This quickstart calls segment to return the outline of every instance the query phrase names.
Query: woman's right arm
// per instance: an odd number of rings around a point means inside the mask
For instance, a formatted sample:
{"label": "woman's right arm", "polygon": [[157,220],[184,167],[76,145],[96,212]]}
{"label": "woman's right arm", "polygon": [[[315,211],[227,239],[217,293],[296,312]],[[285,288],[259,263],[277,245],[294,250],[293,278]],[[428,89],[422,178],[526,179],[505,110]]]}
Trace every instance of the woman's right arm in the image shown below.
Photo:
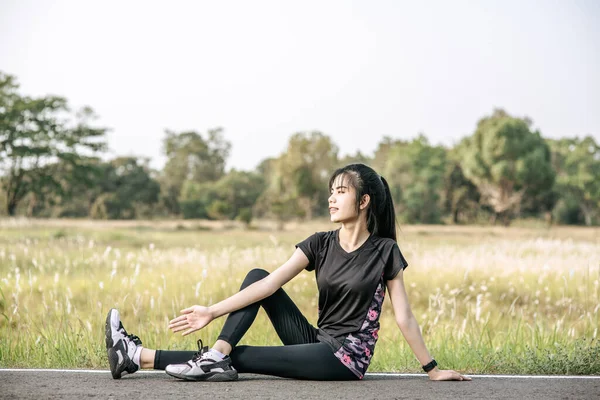
{"label": "woman's right arm", "polygon": [[189,307],[181,311],[183,314],[170,321],[169,328],[176,332],[183,331],[184,336],[200,329],[207,325],[214,319],[245,307],[271,295],[307,267],[310,262],[303,252],[298,247],[289,260],[279,267],[273,272],[263,279],[254,283],[246,288],[226,299],[210,307],[196,306]]}

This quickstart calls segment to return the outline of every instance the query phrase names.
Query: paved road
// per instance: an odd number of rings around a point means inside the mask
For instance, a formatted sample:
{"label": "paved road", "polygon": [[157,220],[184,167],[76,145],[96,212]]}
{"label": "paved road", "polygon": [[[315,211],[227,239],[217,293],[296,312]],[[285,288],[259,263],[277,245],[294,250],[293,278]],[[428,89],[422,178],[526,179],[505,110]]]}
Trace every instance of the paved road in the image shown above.
{"label": "paved road", "polygon": [[138,373],[114,381],[108,372],[10,371],[0,369],[0,399],[85,399],[92,398],[115,399],[189,399],[193,398],[230,399],[244,398],[277,399],[493,399],[600,399],[600,377],[590,378],[565,378],[561,379],[543,378],[530,379],[526,378],[477,377],[470,382],[431,382],[425,375],[413,376],[396,376],[368,375],[361,382],[331,382],[297,381],[263,376],[242,374],[239,381],[226,383],[208,383],[179,381],[162,373]]}

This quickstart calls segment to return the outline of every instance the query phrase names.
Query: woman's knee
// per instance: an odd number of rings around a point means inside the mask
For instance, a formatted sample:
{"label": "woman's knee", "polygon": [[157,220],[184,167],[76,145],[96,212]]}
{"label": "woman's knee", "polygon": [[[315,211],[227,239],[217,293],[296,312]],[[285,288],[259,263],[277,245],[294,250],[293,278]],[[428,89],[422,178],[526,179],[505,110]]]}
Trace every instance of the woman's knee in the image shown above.
{"label": "woman's knee", "polygon": [[258,281],[259,281],[269,275],[269,272],[263,269],[259,269],[257,268],[250,271],[249,271],[244,280],[241,289],[242,289]]}

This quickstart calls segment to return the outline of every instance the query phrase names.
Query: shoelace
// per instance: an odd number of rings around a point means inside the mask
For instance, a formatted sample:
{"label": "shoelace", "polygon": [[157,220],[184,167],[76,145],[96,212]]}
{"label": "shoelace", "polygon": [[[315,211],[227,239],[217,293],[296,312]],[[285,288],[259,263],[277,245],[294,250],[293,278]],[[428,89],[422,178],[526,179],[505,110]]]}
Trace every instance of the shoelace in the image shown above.
{"label": "shoelace", "polygon": [[133,334],[128,334],[130,335],[126,335],[126,338],[130,339],[132,341],[138,346],[142,345],[142,343],[138,336],[137,336]]}
{"label": "shoelace", "polygon": [[204,347],[201,339],[198,339],[197,343],[198,347],[198,352],[196,352],[192,358],[192,362],[196,362],[202,358],[202,355],[208,351],[208,346]]}

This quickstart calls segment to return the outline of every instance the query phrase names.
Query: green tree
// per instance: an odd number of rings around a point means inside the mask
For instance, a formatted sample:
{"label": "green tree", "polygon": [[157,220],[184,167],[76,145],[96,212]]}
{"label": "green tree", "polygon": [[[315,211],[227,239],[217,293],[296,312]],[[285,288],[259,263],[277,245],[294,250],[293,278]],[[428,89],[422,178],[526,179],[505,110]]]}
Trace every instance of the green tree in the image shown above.
{"label": "green tree", "polygon": [[182,194],[181,206],[184,218],[238,219],[250,224],[252,217],[251,210],[264,188],[264,181],[261,175],[251,172],[233,170],[217,181],[198,184],[191,181],[186,181]]}
{"label": "green tree", "polygon": [[183,184],[179,198],[179,203],[178,207],[181,211],[184,218],[189,219],[203,219],[210,218],[208,211],[209,205],[219,199],[217,188],[214,182],[197,183],[187,179]]}
{"label": "green tree", "polygon": [[557,174],[556,189],[560,196],[557,212],[562,222],[571,223],[579,223],[579,212],[583,221],[588,226],[598,223],[597,219],[600,211],[600,147],[590,135],[582,139],[578,138],[568,138],[556,140],[547,140],[552,152],[552,161]]}
{"label": "green tree", "polygon": [[1,185],[6,198],[6,210],[9,215],[14,215],[19,203],[28,195],[38,198],[45,198],[50,192],[60,190],[61,186],[54,174],[54,167],[58,161],[77,166],[84,163],[98,152],[107,149],[103,140],[107,129],[90,127],[89,122],[95,118],[91,108],[86,107],[76,114],[74,123],[68,116],[69,109],[66,98],[51,96],[35,98],[20,95],[17,91],[19,87],[14,76],[8,75],[0,72],[0,155]]}
{"label": "green tree", "polygon": [[441,219],[441,195],[443,191],[443,180],[446,167],[446,150],[440,146],[431,146],[424,135],[420,134],[410,142],[385,138],[379,145],[375,155],[375,163],[380,165],[380,171],[389,183],[391,192],[396,205],[397,211],[408,222],[439,223]]}
{"label": "green tree", "polygon": [[396,207],[396,212],[400,214],[404,206],[403,201],[403,188],[408,185],[411,179],[409,171],[410,167],[410,162],[404,155],[403,149],[408,145],[408,141],[396,140],[386,136],[380,141],[375,152],[372,165],[374,169],[384,177],[388,181],[393,199]]}
{"label": "green tree", "polygon": [[476,187],[470,180],[466,178],[462,169],[461,164],[459,145],[447,152],[447,162],[444,180],[444,207],[445,213],[449,215],[454,225],[463,222],[471,221],[476,218],[479,205],[480,195]]}
{"label": "green tree", "polygon": [[329,137],[318,131],[295,133],[289,141],[286,153],[283,154],[279,165],[282,176],[288,188],[292,190],[291,197],[296,199],[298,204],[308,219],[312,219],[314,215],[323,215],[327,209],[327,200],[329,196],[329,191],[327,187],[330,175],[338,164],[338,148]]}
{"label": "green tree", "polygon": [[495,213],[494,221],[499,216],[507,226],[519,210],[526,190],[531,196],[549,189],[553,186],[555,175],[551,165],[550,152],[539,131],[530,131],[531,121],[513,117],[498,108],[492,115],[482,118],[478,123],[475,133],[470,137],[465,139],[462,166],[465,176],[476,185],[481,195],[482,202],[491,206]]}
{"label": "green tree", "polygon": [[132,219],[140,216],[149,217],[152,213],[150,209],[158,202],[160,190],[160,184],[151,177],[147,159],[140,159],[133,157],[118,157],[103,166],[104,174],[102,182],[99,186],[101,190],[92,206],[92,217],[103,219]]}
{"label": "green tree", "polygon": [[160,181],[163,189],[162,198],[167,209],[172,213],[179,213],[179,205],[181,192],[185,182],[189,181],[195,184],[216,181],[225,175],[225,165],[232,145],[224,139],[222,128],[216,128],[208,131],[205,135],[192,131],[177,133],[167,130],[163,145],[163,149],[167,159]]}
{"label": "green tree", "polygon": [[96,158],[90,158],[75,165],[61,160],[46,167],[58,184],[52,189],[45,192],[32,192],[22,201],[26,206],[28,216],[41,217],[89,217],[90,209],[95,200],[102,192],[102,188],[105,184],[104,177],[106,173],[103,162]]}
{"label": "green tree", "polygon": [[250,224],[252,215],[252,208],[263,191],[265,186],[263,177],[253,172],[239,171],[233,170],[217,182],[220,199],[228,204],[231,208],[230,213],[226,216],[230,219],[238,219],[244,221],[248,225]]}
{"label": "green tree", "polygon": [[290,137],[286,151],[276,159],[262,166],[269,169],[269,175],[266,184],[267,188],[259,202],[258,208],[268,210],[268,214],[275,217],[281,225],[285,220],[297,217],[302,217],[310,219],[317,215],[324,215],[329,195],[327,188],[329,176],[338,165],[338,149],[329,136],[317,131],[296,133]]}
{"label": "green tree", "polygon": [[285,212],[280,215],[274,211],[278,207],[274,204],[282,197],[280,196],[274,197],[279,190],[281,190],[280,186],[282,183],[279,170],[280,157],[270,157],[260,162],[256,169],[256,173],[263,178],[264,188],[253,207],[253,213],[258,217],[274,217],[281,222],[285,219]]}

